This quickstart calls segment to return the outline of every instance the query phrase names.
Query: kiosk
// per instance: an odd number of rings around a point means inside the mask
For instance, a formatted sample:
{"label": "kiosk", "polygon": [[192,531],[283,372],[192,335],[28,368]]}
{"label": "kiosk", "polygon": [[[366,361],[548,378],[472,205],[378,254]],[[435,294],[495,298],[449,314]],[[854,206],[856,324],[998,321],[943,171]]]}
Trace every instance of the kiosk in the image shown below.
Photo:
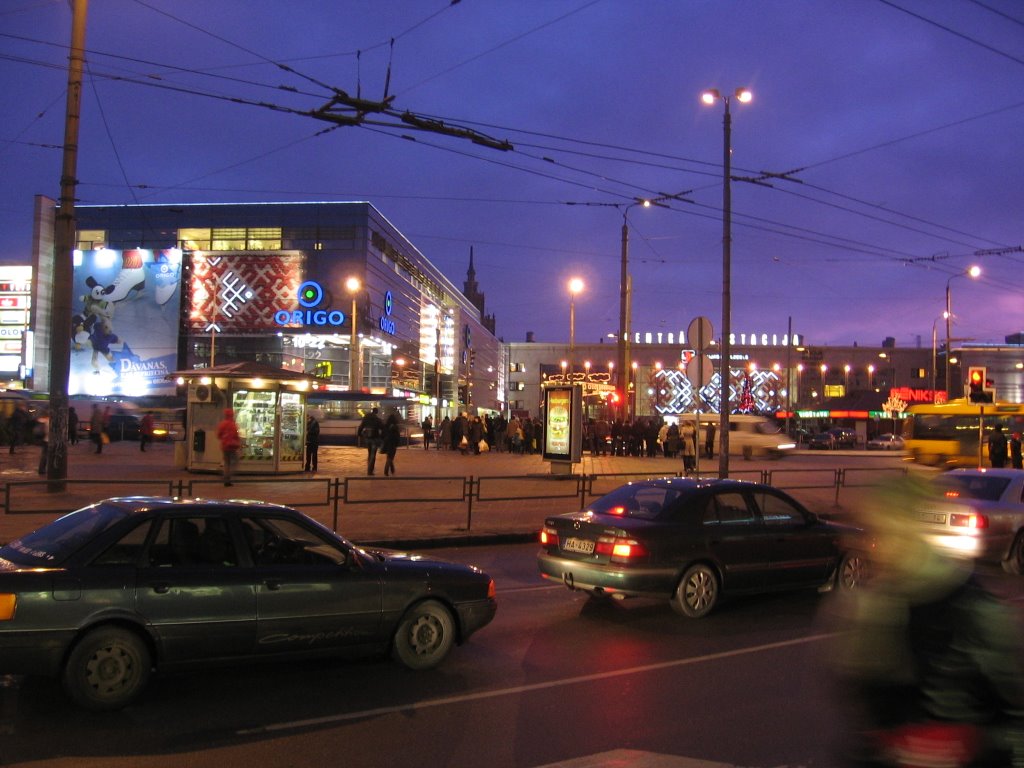
{"label": "kiosk", "polygon": [[168,376],[187,388],[188,394],[185,421],[185,469],[196,472],[219,472],[222,468],[222,455],[216,432],[227,408],[233,409],[242,443],[236,468],[238,474],[269,474],[301,472],[303,468],[305,437],[305,395],[315,377],[254,362],[240,362],[201,369],[176,372]]}

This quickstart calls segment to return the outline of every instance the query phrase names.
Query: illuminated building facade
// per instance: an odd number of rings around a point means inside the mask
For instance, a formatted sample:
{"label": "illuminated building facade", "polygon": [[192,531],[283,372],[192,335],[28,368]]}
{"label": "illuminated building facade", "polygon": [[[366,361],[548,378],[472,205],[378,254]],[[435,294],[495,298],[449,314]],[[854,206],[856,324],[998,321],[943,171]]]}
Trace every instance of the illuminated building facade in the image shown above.
{"label": "illuminated building facade", "polygon": [[[174,395],[174,383],[165,379],[166,372],[253,360],[317,376],[322,389],[410,398],[432,413],[452,413],[461,408],[504,409],[503,349],[475,306],[370,203],[289,203],[95,206],[78,206],[75,269],[71,394]],[[54,201],[38,198],[37,220],[53,216]],[[36,263],[45,268],[47,239],[37,236]],[[35,388],[46,387],[46,370],[37,370]],[[352,366],[353,332],[361,364]],[[360,282],[354,294],[345,287],[352,276]],[[349,380],[355,370],[360,380]]]}

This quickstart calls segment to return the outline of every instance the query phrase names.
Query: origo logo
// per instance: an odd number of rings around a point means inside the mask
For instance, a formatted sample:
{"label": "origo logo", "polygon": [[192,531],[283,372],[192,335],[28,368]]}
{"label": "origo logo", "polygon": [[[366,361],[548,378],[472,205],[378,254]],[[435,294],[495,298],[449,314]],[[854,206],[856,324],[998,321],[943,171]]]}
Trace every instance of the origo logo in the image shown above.
{"label": "origo logo", "polygon": [[283,326],[342,326],[347,318],[342,311],[317,308],[325,301],[326,295],[322,286],[317,281],[304,281],[298,288],[297,297],[299,308],[292,310],[278,310],[274,317],[277,324]]}

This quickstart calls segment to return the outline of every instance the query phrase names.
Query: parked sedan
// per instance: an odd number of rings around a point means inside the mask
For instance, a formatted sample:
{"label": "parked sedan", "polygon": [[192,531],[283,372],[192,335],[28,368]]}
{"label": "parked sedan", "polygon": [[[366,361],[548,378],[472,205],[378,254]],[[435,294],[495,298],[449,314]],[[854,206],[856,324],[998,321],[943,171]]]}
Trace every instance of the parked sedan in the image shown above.
{"label": "parked sedan", "polygon": [[133,497],[104,500],[72,513],[0,549],[0,673],[58,676],[70,698],[89,709],[106,710],[123,707],[141,693],[151,672],[228,661],[386,652],[411,669],[427,669],[439,664],[453,647],[490,622],[496,611],[494,580],[477,568],[409,554],[359,548],[294,509],[259,502]]}
{"label": "parked sedan", "polygon": [[573,589],[614,598],[645,597],[669,600],[672,607],[684,616],[698,618],[710,613],[722,595],[808,587],[853,589],[863,580],[866,563],[858,529],[823,521],[787,494],[768,485],[731,480],[668,478],[627,484],[598,499],[581,512],[548,517],[543,526],[538,564],[541,575]]}
{"label": "parked sedan", "polygon": [[942,494],[942,500],[918,515],[935,543],[957,553],[984,561],[999,562],[1008,573],[1024,574],[1024,470],[983,468],[979,469],[958,469],[936,476],[933,480]]}
{"label": "parked sedan", "polygon": [[877,436],[867,442],[866,447],[869,450],[904,450],[904,441],[901,436],[890,433],[886,433]]}

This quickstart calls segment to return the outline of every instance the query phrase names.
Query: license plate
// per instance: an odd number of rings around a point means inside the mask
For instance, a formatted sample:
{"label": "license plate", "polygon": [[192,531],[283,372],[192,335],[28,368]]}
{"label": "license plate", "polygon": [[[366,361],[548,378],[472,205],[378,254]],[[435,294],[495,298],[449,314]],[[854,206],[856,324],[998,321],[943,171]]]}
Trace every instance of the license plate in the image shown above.
{"label": "license plate", "polygon": [[592,554],[595,549],[595,543],[594,541],[570,537],[565,540],[563,547],[565,551],[584,554]]}
{"label": "license plate", "polygon": [[946,515],[942,513],[921,512],[918,517],[923,522],[942,524],[946,522]]}

